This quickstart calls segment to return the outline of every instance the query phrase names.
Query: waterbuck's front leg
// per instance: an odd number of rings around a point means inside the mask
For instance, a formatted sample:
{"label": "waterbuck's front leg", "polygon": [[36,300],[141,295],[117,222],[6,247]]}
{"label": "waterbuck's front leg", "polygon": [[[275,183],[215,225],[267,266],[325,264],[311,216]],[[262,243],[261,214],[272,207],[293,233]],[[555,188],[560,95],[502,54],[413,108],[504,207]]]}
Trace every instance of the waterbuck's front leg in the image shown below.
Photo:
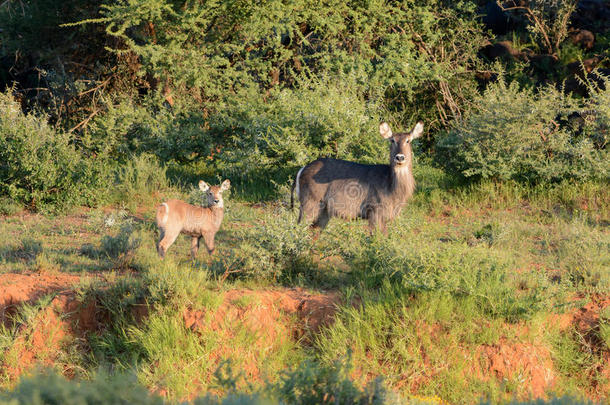
{"label": "waterbuck's front leg", "polygon": [[199,248],[201,236],[193,236],[191,242],[191,252],[192,260],[196,260],[195,259]]}
{"label": "waterbuck's front leg", "polygon": [[203,239],[209,254],[212,255],[214,252],[215,248],[215,244],[214,240],[215,236],[215,233],[208,232],[203,234]]}
{"label": "waterbuck's front leg", "polygon": [[387,232],[386,221],[381,212],[374,210],[370,210],[368,218],[368,225],[371,236],[377,230],[381,231],[387,237]]}

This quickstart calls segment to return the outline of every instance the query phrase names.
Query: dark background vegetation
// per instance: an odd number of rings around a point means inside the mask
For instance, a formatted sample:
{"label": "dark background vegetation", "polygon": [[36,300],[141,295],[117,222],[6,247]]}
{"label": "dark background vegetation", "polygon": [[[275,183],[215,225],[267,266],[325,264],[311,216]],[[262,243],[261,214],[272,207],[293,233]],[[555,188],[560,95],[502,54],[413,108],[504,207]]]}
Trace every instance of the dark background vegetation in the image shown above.
{"label": "dark background vegetation", "polygon": [[187,174],[219,173],[231,177],[244,198],[258,199],[273,196],[273,188],[247,186],[262,176],[284,183],[297,167],[320,155],[374,162],[384,161],[385,147],[375,138],[377,123],[386,119],[397,129],[408,130],[418,118],[426,123],[426,135],[418,150],[461,177],[507,179],[530,182],[608,177],[608,95],[605,76],[609,73],[610,15],[608,3],[600,0],[494,1],[272,1],[180,1],[158,0],[116,1],[6,1],[0,6],[0,88],[6,92],[2,99],[0,189],[12,202],[34,209],[81,204],[96,205],[110,198],[106,192],[118,167],[143,152],[156,156],[160,165],[169,166],[175,181],[191,181]]}

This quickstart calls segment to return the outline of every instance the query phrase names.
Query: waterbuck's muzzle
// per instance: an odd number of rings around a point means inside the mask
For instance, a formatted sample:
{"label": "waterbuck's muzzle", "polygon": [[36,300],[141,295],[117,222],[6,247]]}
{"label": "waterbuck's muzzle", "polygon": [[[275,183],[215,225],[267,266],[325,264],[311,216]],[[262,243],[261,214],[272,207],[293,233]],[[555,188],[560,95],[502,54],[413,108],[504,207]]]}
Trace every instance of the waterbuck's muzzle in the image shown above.
{"label": "waterbuck's muzzle", "polygon": [[405,161],[405,155],[403,154],[397,154],[395,157],[395,161],[400,164],[404,163]]}
{"label": "waterbuck's muzzle", "polygon": [[221,201],[219,199],[215,199],[213,200],[214,204],[217,204]]}

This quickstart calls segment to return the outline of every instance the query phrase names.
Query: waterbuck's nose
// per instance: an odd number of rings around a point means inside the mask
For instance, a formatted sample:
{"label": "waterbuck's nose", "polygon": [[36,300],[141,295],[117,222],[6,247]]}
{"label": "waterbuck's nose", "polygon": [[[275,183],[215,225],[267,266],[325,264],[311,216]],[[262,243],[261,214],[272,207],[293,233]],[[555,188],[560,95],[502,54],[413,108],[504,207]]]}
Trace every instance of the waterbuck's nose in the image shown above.
{"label": "waterbuck's nose", "polygon": [[218,204],[220,200],[218,199],[214,199],[214,203],[217,204]]}
{"label": "waterbuck's nose", "polygon": [[395,157],[395,159],[396,161],[401,163],[404,162],[405,158],[405,155],[401,154],[397,154]]}

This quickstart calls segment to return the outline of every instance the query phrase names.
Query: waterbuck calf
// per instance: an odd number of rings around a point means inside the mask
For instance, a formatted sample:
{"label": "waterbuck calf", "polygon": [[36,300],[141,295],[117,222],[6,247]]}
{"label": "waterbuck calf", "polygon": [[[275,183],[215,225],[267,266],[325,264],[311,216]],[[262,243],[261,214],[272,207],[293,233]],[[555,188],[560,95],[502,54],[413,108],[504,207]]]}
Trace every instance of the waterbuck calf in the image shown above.
{"label": "waterbuck calf", "polygon": [[204,202],[207,202],[208,207],[195,206],[179,200],[170,200],[159,205],[156,214],[156,222],[160,232],[160,240],[157,247],[159,255],[163,258],[168,249],[174,242],[181,232],[192,237],[191,248],[191,255],[194,260],[198,251],[201,238],[203,238],[209,254],[213,253],[215,248],[214,241],[215,235],[219,230],[223,218],[224,208],[222,193],[230,188],[230,181],[226,180],[219,186],[210,186],[203,181],[199,181],[199,188],[205,193]]}
{"label": "waterbuck calf", "polygon": [[390,141],[390,165],[368,165],[342,160],[327,158],[319,159],[305,166],[298,171],[293,187],[300,202],[299,224],[304,217],[309,221],[313,221],[313,226],[323,229],[332,217],[351,219],[359,218],[368,219],[370,229],[372,233],[376,228],[386,233],[386,223],[398,215],[402,207],[414,192],[415,183],[412,171],[412,153],[411,142],[423,134],[423,123],[419,121],[410,132],[393,134],[388,124],[384,122],[379,127],[381,136]]}

